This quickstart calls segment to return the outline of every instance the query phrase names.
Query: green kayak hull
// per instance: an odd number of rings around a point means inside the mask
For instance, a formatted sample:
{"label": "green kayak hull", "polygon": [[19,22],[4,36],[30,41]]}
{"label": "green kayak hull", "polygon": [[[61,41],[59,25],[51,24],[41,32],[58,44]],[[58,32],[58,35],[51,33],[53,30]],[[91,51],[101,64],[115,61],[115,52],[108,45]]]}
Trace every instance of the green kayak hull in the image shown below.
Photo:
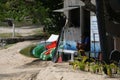
{"label": "green kayak hull", "polygon": [[37,45],[32,45],[34,44],[30,45],[20,50],[19,53],[25,56],[30,57],[34,57],[32,53],[32,51],[36,46]]}
{"label": "green kayak hull", "polygon": [[39,58],[42,52],[46,50],[44,45],[38,45],[33,49],[32,53],[35,57]]}

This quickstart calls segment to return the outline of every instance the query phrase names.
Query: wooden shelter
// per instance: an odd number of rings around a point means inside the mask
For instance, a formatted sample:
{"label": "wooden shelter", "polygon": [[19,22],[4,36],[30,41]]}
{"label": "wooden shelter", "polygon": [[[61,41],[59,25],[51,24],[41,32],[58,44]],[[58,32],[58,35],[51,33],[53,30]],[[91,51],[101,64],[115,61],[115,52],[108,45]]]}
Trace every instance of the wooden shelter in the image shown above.
{"label": "wooden shelter", "polygon": [[[117,50],[120,51],[120,1],[118,0],[64,0],[64,5],[63,9],[55,10],[57,13],[57,11],[64,12],[64,13],[66,16],[66,17],[69,21],[69,26],[73,26],[74,24],[74,27],[78,27],[80,32],[80,35],[84,34],[85,33],[91,34],[89,33],[91,32],[90,27],[90,16],[95,15],[97,16],[98,29],[100,38],[100,43],[101,47],[102,57],[104,61],[109,62],[109,57],[111,53],[113,50]],[[90,35],[88,36],[91,37]]]}

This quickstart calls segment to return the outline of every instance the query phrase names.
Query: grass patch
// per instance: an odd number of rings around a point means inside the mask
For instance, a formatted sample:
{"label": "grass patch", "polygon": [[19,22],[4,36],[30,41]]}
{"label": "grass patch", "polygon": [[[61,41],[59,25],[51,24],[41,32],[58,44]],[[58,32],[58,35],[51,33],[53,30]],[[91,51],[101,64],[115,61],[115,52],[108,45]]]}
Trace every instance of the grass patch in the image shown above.
{"label": "grass patch", "polygon": [[48,37],[50,34],[46,32],[45,34],[42,30],[43,29],[37,29],[32,32],[35,33],[31,36],[40,37],[38,36]]}
{"label": "grass patch", "polygon": [[[0,38],[7,38],[12,37],[12,33],[0,33]],[[15,33],[15,37],[20,37],[22,36],[18,33]]]}
{"label": "grass patch", "polygon": [[[25,21],[17,22],[19,21],[14,21],[15,27],[28,26],[35,25],[30,21]],[[1,22],[0,20],[0,26],[10,27],[7,22]]]}
{"label": "grass patch", "polygon": [[43,35],[43,31],[41,29],[37,29],[33,31],[34,35]]}

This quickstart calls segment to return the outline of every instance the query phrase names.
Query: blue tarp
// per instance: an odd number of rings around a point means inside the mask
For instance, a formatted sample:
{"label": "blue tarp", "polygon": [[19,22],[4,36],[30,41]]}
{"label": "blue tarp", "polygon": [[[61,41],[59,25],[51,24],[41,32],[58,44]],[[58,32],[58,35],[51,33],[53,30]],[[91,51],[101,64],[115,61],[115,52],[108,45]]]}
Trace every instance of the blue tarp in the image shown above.
{"label": "blue tarp", "polygon": [[64,41],[63,44],[63,48],[67,50],[77,50],[76,46],[76,42],[74,41]]}

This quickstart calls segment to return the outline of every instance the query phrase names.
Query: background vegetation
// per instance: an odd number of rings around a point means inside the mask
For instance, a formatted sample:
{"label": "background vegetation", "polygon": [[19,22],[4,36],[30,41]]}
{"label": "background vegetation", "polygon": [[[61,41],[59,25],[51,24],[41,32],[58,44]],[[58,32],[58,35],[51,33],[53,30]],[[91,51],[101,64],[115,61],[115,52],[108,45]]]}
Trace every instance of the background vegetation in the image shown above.
{"label": "background vegetation", "polygon": [[15,22],[13,23],[18,22],[23,22],[35,24],[45,25],[45,29],[48,31],[56,32],[60,31],[60,30],[64,23],[64,22],[65,21],[61,22],[63,19],[63,14],[61,13],[54,13],[53,10],[58,9],[63,7],[63,1],[61,0],[0,0],[0,21],[3,22],[10,20],[12,20]]}

